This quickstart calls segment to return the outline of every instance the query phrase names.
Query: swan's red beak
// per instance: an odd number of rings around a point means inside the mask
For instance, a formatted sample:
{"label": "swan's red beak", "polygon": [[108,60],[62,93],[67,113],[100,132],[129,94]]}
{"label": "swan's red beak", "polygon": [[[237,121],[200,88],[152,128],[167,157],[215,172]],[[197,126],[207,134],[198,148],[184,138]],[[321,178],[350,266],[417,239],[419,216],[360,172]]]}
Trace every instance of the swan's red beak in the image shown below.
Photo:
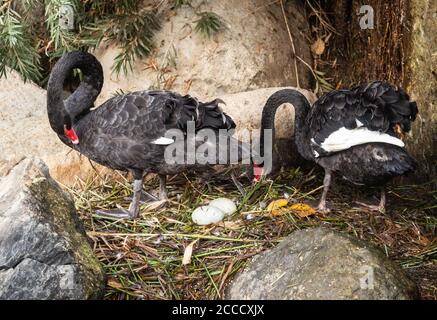
{"label": "swan's red beak", "polygon": [[254,178],[253,180],[255,183],[260,182],[263,175],[263,167],[260,166],[256,164],[253,165],[253,170]]}
{"label": "swan's red beak", "polygon": [[72,128],[68,130],[65,125],[64,127],[64,135],[71,140],[72,143],[76,145],[79,144],[79,139],[74,129]]}

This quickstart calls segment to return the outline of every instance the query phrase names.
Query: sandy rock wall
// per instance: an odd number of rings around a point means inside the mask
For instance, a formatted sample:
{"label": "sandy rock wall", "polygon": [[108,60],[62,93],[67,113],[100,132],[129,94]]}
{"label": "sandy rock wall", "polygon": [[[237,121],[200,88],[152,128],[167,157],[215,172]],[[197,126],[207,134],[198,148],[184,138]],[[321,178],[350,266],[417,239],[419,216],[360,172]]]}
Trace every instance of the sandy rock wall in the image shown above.
{"label": "sandy rock wall", "polygon": [[29,81],[25,83],[16,72],[9,72],[6,78],[0,78],[0,159],[8,161],[13,161],[25,156],[36,156],[42,159],[49,166],[51,174],[56,180],[67,183],[73,183],[76,175],[84,178],[93,171],[92,167],[84,157],[80,158],[78,153],[72,150],[63,144],[52,130],[48,121],[46,106],[46,91]]}
{"label": "sandy rock wall", "polygon": [[[176,10],[164,11],[162,21],[162,28],[155,36],[156,51],[147,60],[135,62],[134,72],[126,76],[111,74],[111,67],[118,50],[112,46],[104,43],[95,53],[104,66],[105,84],[99,101],[101,102],[111,97],[114,92],[120,89],[126,91],[143,90],[149,88],[170,88],[176,91],[193,94],[201,99],[266,87],[289,86],[296,86],[293,55],[289,37],[280,7],[277,3],[268,3],[259,0],[192,1],[193,8],[185,5]],[[308,26],[303,7],[299,2],[291,1],[286,8],[297,56],[312,64],[311,54],[307,40]],[[224,23],[223,30],[209,39],[195,32],[195,21],[200,18],[195,11],[212,11],[221,17]],[[300,87],[307,88],[311,86],[312,77],[310,71],[302,63],[298,62]]]}

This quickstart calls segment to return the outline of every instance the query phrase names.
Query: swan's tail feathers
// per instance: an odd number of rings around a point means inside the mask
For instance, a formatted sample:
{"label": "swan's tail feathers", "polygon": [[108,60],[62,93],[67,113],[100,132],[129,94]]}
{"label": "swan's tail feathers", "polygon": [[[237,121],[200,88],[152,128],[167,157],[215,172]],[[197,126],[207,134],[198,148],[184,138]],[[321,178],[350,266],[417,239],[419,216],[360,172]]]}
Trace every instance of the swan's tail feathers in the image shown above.
{"label": "swan's tail feathers", "polygon": [[227,130],[234,129],[236,126],[234,122],[231,117],[224,112],[218,104],[226,104],[220,99],[216,99],[212,101],[205,103],[199,103],[198,108],[198,114],[196,124],[196,128],[200,129],[204,128],[219,129],[225,129]]}
{"label": "swan's tail feathers", "polygon": [[363,115],[361,120],[365,126],[372,130],[388,132],[393,130],[394,125],[400,126],[396,131],[401,134],[409,132],[411,128],[411,123],[414,122],[418,113],[417,103],[411,100],[407,93],[402,89],[381,81],[375,81],[365,86],[360,87],[357,89],[360,96],[360,103],[358,106],[358,113]]}
{"label": "swan's tail feathers", "polygon": [[[179,97],[171,111],[177,110],[174,116],[177,120],[179,129],[187,130],[187,122],[194,121],[196,131],[203,129],[210,129],[217,130],[224,129],[228,130],[233,129],[237,127],[231,117],[224,112],[218,104],[225,104],[222,100],[216,99],[210,102],[204,103],[198,101],[194,98],[188,95],[183,97]],[[177,105],[179,108],[175,109]]]}

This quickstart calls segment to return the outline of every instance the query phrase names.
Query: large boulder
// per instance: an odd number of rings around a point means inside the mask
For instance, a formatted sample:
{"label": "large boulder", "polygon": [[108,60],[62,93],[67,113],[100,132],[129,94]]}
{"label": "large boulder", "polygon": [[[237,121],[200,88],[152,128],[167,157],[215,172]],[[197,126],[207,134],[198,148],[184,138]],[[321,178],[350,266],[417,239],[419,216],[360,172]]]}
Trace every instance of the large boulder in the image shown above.
{"label": "large boulder", "polygon": [[1,172],[6,175],[0,179],[0,299],[90,299],[102,297],[105,284],[105,277],[103,269],[94,255],[77,214],[71,197],[61,189],[48,173],[48,169],[42,161],[35,158],[28,158],[20,161],[15,167],[12,163],[0,166]]}
{"label": "large boulder", "polygon": [[[156,34],[154,38],[156,49],[149,58],[142,61],[136,61],[133,66],[134,71],[126,76],[112,74],[111,68],[119,51],[115,46],[104,43],[94,52],[103,65],[105,80],[101,102],[109,98],[120,89],[127,91],[143,90],[147,88],[167,88],[183,93],[189,93],[202,98],[214,98],[221,95],[267,87],[296,86],[296,79],[293,50],[280,6],[277,2],[269,4],[262,0],[244,1],[237,0],[219,1],[211,1],[193,0],[190,7],[185,5],[174,11],[164,11],[161,21],[163,27]],[[312,65],[312,57],[308,42],[309,28],[303,4],[297,1],[287,1],[285,8],[297,56]],[[198,12],[212,11],[223,19],[224,28],[212,37],[208,38],[194,31],[195,21],[199,19]],[[300,87],[310,89],[312,80],[311,71],[297,59]]]}
{"label": "large boulder", "polygon": [[265,300],[270,299],[284,299],[288,300],[301,299],[413,299],[418,297],[417,287],[396,264],[389,260],[381,251],[366,243],[356,238],[323,228],[314,228],[295,232],[283,241],[276,247],[254,258],[247,268],[236,277],[228,288],[227,293],[227,299]]}

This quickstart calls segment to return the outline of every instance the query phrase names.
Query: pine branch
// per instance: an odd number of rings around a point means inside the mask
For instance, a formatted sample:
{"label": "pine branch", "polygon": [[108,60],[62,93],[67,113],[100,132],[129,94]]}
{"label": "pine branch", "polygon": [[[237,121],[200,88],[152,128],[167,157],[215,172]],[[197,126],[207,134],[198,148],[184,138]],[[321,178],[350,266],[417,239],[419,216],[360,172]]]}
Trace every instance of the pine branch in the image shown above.
{"label": "pine branch", "polygon": [[34,46],[32,38],[27,33],[21,21],[21,16],[8,5],[3,7],[0,12],[0,76],[6,76],[7,70],[6,68],[8,67],[17,71],[23,76],[24,80],[30,79],[34,81],[38,81],[42,77],[39,65],[40,56]]}
{"label": "pine branch", "polygon": [[216,14],[212,12],[201,12],[200,14],[199,12],[200,17],[199,19],[195,21],[196,25],[195,27],[195,31],[209,38],[214,34],[220,31],[223,26],[223,23],[220,17]]}
{"label": "pine branch", "polygon": [[115,59],[112,69],[115,74],[118,75],[122,72],[125,74],[132,70],[134,60],[147,57],[153,49],[153,35],[160,28],[160,24],[155,12],[156,11],[144,11],[137,14],[126,14],[118,15],[109,21],[107,30],[105,33],[105,38],[109,41],[116,43],[121,48],[121,52]]}
{"label": "pine branch", "polygon": [[[96,47],[103,41],[108,41],[113,43],[121,50],[115,60],[111,70],[118,75],[122,72],[126,74],[132,70],[135,60],[146,58],[154,48],[153,38],[154,34],[160,27],[158,12],[169,9],[168,3],[173,8],[191,4],[191,0],[173,0],[163,1],[156,5],[144,8],[143,0],[21,0],[0,0],[0,76],[5,75],[7,66],[19,71],[25,79],[29,78],[44,85],[50,71],[50,67],[58,57],[66,52],[74,50],[88,50]],[[199,20],[195,21],[196,25],[196,31],[209,37],[220,30],[223,25],[220,17],[211,12],[201,12]],[[73,9],[74,28],[70,29],[60,24],[63,6],[68,6]],[[38,21],[38,16],[34,16],[34,11],[44,11],[45,20]],[[44,51],[45,55],[40,56]]]}
{"label": "pine branch", "polygon": [[50,40],[49,44],[53,46],[53,52],[51,52],[51,56],[57,57],[69,51],[76,50],[80,47],[80,42],[76,37],[74,33],[62,27],[59,22],[61,15],[61,8],[64,6],[70,6],[77,14],[79,3],[75,0],[47,0],[46,3],[45,10],[46,22],[50,36]]}

